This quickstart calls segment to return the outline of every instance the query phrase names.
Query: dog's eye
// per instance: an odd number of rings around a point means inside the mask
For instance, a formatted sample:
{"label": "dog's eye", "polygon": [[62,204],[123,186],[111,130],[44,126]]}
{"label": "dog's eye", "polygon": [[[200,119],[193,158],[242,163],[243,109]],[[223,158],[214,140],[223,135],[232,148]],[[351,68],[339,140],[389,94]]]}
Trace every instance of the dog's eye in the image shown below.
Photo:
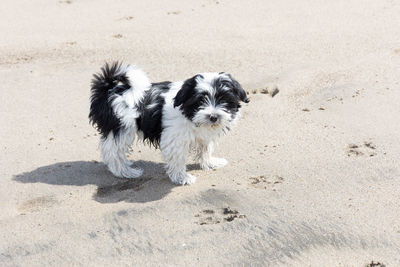
{"label": "dog's eye", "polygon": [[199,97],[201,101],[205,101],[209,99],[209,93],[205,92],[204,92],[202,93],[201,93],[200,97]]}
{"label": "dog's eye", "polygon": [[202,105],[203,104],[207,103],[208,99],[206,96],[202,96],[202,98],[201,96],[199,101]]}

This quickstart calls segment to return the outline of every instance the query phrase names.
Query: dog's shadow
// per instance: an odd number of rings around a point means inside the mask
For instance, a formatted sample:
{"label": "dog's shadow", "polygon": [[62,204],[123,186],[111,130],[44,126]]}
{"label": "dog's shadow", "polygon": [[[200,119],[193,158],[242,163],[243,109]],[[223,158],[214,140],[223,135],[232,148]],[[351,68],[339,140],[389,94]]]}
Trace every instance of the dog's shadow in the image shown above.
{"label": "dog's shadow", "polygon": [[[68,162],[56,163],[51,165],[40,167],[30,172],[26,172],[13,177],[13,180],[23,183],[44,183],[54,185],[69,185],[74,186],[97,185],[97,189],[92,198],[101,203],[113,203],[121,201],[132,202],[149,202],[161,199],[171,192],[172,188],[176,186],[168,178],[165,173],[164,164],[147,161],[136,161],[134,165],[144,170],[143,177],[132,179],[125,179],[114,177],[106,168],[104,164],[96,162],[80,161]],[[195,164],[189,164],[188,169],[196,169],[199,167]]]}

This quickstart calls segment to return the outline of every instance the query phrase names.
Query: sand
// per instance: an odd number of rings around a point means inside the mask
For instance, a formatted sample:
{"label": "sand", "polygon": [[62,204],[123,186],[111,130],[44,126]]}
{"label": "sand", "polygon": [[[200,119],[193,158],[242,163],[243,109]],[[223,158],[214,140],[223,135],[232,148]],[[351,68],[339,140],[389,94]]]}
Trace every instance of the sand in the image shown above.
{"label": "sand", "polygon": [[[3,0],[0,9],[0,87],[2,98],[0,109],[1,158],[0,163],[0,266],[214,266],[229,265],[250,266],[400,266],[400,146],[399,142],[400,122],[400,2],[387,0],[285,1],[239,0],[162,1],[12,0]],[[165,177],[160,152],[138,143],[133,145],[131,159],[144,169],[143,178],[135,180],[118,179],[112,176],[100,161],[97,132],[88,123],[89,90],[91,77],[105,61],[118,60],[136,64],[145,70],[153,81],[182,80],[198,72],[225,71],[237,78],[249,93],[251,102],[242,108],[243,117],[236,128],[221,140],[215,154],[229,160],[228,166],[214,171],[203,171],[190,161],[187,169],[199,178],[194,186],[175,186]],[[280,91],[272,97],[269,93],[274,87]]]}

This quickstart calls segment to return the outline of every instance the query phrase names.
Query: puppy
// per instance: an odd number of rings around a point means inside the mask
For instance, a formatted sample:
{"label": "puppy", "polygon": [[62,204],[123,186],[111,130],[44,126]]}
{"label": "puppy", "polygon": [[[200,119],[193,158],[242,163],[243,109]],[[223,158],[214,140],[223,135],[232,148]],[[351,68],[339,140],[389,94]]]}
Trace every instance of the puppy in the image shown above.
{"label": "puppy", "polygon": [[90,122],[97,128],[101,135],[100,143],[101,155],[103,161],[115,176],[126,178],[136,178],[142,175],[143,170],[132,167],[132,163],[126,157],[129,146],[133,143],[135,136],[161,150],[163,158],[166,163],[166,171],[172,182],[181,185],[194,183],[197,178],[186,172],[186,163],[189,153],[194,151],[196,161],[200,164],[201,168],[206,170],[223,167],[228,163],[225,159],[212,156],[214,145],[219,137],[229,131],[239,116],[240,102],[249,102],[245,92],[239,83],[226,73],[206,73],[198,74],[184,81],[152,83],[143,71],[132,65],[125,66],[117,62],[110,65],[106,63],[99,73],[94,75],[91,88]]}

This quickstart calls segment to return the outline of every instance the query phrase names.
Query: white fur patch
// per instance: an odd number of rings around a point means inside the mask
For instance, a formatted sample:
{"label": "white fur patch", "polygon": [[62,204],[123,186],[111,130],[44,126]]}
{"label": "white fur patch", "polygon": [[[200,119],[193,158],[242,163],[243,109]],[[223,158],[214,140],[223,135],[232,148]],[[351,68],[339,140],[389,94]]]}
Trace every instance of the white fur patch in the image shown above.
{"label": "white fur patch", "polygon": [[143,71],[132,65],[128,65],[128,66],[120,71],[125,72],[131,85],[131,89],[126,91],[121,95],[116,95],[112,96],[111,105],[115,114],[121,121],[123,125],[127,128],[136,128],[136,124],[135,119],[140,115],[137,111],[137,105],[142,99],[146,91],[150,89],[151,83],[148,77]]}
{"label": "white fur patch", "polygon": [[139,169],[131,167],[132,162],[131,162],[126,158],[126,154],[130,145],[134,141],[135,131],[121,131],[118,137],[115,137],[112,132],[108,136],[108,137],[100,141],[100,146],[102,158],[103,161],[107,166],[111,173],[118,177],[129,178],[136,178],[142,175],[143,171]]}

